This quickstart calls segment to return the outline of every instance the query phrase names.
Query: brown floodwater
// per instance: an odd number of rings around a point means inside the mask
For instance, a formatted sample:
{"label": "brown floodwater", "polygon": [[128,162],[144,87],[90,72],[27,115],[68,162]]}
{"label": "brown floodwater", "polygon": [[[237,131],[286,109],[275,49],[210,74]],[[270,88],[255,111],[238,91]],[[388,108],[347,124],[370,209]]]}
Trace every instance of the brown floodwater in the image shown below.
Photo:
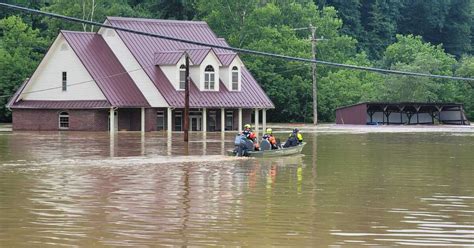
{"label": "brown floodwater", "polygon": [[474,246],[474,134],[465,133],[427,133],[305,134],[306,145],[303,155],[266,160],[228,157],[224,156],[225,150],[233,146],[231,135],[192,133],[188,147],[182,141],[182,134],[174,134],[170,141],[164,133],[119,133],[112,141],[106,133],[62,132],[0,132],[0,247],[94,247],[111,246],[115,247],[186,246],[276,246],[321,247],[334,246]]}

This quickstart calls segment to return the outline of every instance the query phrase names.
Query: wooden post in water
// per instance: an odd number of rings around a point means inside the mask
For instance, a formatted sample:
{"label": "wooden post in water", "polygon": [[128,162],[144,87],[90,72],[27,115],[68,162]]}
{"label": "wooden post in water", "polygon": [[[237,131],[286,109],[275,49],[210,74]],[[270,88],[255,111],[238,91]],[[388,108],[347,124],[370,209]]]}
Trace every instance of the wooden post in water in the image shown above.
{"label": "wooden post in water", "polygon": [[185,73],[185,102],[184,121],[184,142],[188,142],[189,118],[189,89],[190,85],[189,66],[189,57],[187,53],[186,52],[185,59],[185,64],[186,68]]}

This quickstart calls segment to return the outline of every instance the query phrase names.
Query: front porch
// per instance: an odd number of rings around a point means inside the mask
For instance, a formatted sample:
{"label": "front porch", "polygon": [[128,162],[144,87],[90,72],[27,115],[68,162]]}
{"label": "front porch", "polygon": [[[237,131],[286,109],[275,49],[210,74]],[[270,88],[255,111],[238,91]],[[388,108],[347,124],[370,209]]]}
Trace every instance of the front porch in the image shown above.
{"label": "front porch", "polygon": [[[144,132],[149,131],[184,131],[184,109],[178,108],[141,108],[139,109],[113,108],[109,110],[108,125],[108,130],[121,131],[140,131]],[[251,123],[252,119],[255,121],[252,124],[256,130],[265,130],[266,126],[266,109],[218,108],[191,108],[189,114],[189,131],[215,132],[236,131],[241,131],[244,124]]]}

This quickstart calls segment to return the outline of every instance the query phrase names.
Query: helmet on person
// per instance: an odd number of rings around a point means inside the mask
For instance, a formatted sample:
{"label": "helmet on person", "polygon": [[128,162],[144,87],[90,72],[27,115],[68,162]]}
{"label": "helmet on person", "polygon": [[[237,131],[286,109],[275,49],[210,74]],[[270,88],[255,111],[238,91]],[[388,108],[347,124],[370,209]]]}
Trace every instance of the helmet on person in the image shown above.
{"label": "helmet on person", "polygon": [[293,133],[298,133],[299,131],[299,129],[298,128],[294,128],[293,131]]}
{"label": "helmet on person", "polygon": [[266,130],[266,134],[272,134],[272,129],[271,128],[267,128]]}
{"label": "helmet on person", "polygon": [[249,124],[245,124],[244,127],[244,129],[250,129],[251,127],[251,125]]}

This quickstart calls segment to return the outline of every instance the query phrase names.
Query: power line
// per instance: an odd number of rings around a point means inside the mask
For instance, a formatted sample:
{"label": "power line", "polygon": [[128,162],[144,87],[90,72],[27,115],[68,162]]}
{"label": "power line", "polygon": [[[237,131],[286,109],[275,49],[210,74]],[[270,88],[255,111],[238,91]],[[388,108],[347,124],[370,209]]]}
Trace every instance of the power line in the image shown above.
{"label": "power line", "polygon": [[192,44],[207,47],[216,48],[255,55],[272,57],[282,59],[309,63],[313,63],[349,69],[362,70],[386,74],[393,74],[409,76],[425,77],[456,80],[467,81],[474,81],[474,78],[469,78],[450,76],[421,73],[392,70],[370,67],[351,65],[324,61],[313,59],[309,59],[278,54],[253,50],[223,46],[188,40],[155,34],[119,27],[76,18],[42,11],[24,7],[4,3],[0,3],[0,6],[47,16],[66,20],[74,22],[98,26],[126,32],[158,38]]}

